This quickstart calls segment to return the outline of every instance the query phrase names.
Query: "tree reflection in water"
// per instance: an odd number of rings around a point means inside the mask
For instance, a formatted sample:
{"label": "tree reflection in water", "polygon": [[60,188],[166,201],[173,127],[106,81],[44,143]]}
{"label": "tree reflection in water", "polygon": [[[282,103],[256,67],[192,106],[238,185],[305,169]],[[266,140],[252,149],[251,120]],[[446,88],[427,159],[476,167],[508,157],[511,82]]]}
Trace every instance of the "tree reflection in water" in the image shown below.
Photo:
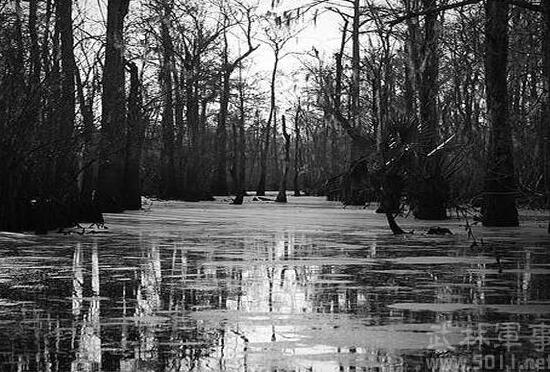
{"label": "tree reflection in water", "polygon": [[80,332],[78,346],[74,345],[72,349],[76,349],[75,358],[71,365],[71,371],[87,371],[85,372],[101,371],[101,359],[102,355],[101,344],[100,305],[100,273],[97,241],[92,244],[91,259],[91,283],[92,295],[89,299],[89,304],[88,311],[79,319],[82,305],[84,301],[82,288],[84,284],[81,249],[81,245],[77,243],[75,250],[73,261],[73,276],[73,314],[75,318],[75,325],[73,329],[75,334],[78,327],[78,323],[80,323]]}
{"label": "tree reflection in water", "polygon": [[[0,371],[227,371],[284,370],[301,371],[404,370],[402,359],[410,367],[423,366],[423,357],[438,355],[469,355],[468,347],[460,344],[466,330],[477,330],[480,324],[490,324],[487,336],[495,341],[499,336],[496,325],[501,322],[517,322],[521,327],[519,355],[530,355],[529,325],[543,324],[550,310],[544,307],[550,296],[547,287],[549,258],[543,241],[509,243],[508,249],[500,247],[500,264],[491,255],[495,248],[474,251],[454,237],[430,238],[419,236],[397,238],[380,232],[357,235],[363,220],[336,234],[329,221],[323,229],[306,227],[302,230],[287,226],[280,219],[269,232],[248,220],[219,222],[198,237],[185,229],[201,229],[195,225],[172,227],[170,235],[150,229],[130,229],[131,222],[117,231],[86,237],[20,242],[16,258],[0,252]],[[454,351],[447,351],[429,343],[434,328],[448,328],[447,338]],[[484,352],[499,353],[496,346]]]}

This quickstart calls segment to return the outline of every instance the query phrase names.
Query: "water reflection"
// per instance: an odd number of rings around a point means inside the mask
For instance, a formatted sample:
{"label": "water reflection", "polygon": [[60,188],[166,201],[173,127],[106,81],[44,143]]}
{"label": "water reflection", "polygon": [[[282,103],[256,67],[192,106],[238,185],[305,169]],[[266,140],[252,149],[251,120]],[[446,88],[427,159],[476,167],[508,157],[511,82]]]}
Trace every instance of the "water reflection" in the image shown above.
{"label": "water reflection", "polygon": [[[154,317],[162,307],[161,297],[160,293],[162,277],[161,264],[158,243],[155,243],[142,248],[142,254],[139,273],[139,279],[135,293],[135,307],[132,326],[137,328],[137,340],[134,344],[132,358],[122,359],[120,363],[120,370],[125,371],[141,370],[144,371],[154,370],[152,367],[158,359],[159,353],[159,343],[157,337],[157,331],[160,330],[160,321]],[[126,318],[122,321],[126,324]]]}
{"label": "water reflection", "polygon": [[468,250],[468,244],[452,238],[432,240],[423,237],[399,239],[384,234],[361,237],[277,226],[272,231],[254,230],[231,236],[232,226],[196,237],[183,232],[179,236],[161,237],[152,229],[135,234],[114,233],[59,242],[21,243],[18,258],[0,256],[0,370],[11,371],[303,371],[367,371],[446,370],[437,363],[428,368],[428,361],[444,357],[463,357],[462,364],[472,366],[474,352],[493,355],[543,356],[536,346],[549,340],[532,338],[537,334],[544,336],[549,313],[547,283],[549,262],[544,240],[501,247],[498,260],[491,250]]}
{"label": "water reflection", "polygon": [[[83,284],[84,286],[81,244],[77,243],[75,250],[73,261],[74,278],[73,279],[73,309],[74,321],[73,326],[72,349],[76,351],[74,360],[71,365],[71,372],[81,371],[92,372],[101,370],[101,360],[102,356],[101,343],[100,308],[100,292],[98,246],[96,242],[91,245],[91,296],[88,300],[88,311],[80,317],[84,300],[83,293]],[[76,340],[78,336],[78,343]]]}

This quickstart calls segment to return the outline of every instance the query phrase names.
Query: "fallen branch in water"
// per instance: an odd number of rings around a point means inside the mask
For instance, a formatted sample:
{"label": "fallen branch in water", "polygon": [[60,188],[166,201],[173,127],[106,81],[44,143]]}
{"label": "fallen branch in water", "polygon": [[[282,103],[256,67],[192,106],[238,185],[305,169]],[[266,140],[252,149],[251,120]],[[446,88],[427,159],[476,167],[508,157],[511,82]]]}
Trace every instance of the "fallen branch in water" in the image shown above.
{"label": "fallen branch in water", "polygon": [[391,213],[385,213],[388,223],[389,226],[394,235],[412,234],[415,232],[413,231],[407,232],[402,229],[397,223],[395,219],[395,216]]}

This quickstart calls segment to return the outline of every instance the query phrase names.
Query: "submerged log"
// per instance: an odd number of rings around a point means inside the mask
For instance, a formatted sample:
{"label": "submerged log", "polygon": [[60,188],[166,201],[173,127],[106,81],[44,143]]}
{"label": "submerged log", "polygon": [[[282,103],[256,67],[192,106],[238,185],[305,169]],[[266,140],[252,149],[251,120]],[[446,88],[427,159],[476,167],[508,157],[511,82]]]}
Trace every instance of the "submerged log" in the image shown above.
{"label": "submerged log", "polygon": [[453,234],[448,228],[444,228],[437,226],[433,227],[431,227],[427,232],[427,234],[432,235],[453,235]]}

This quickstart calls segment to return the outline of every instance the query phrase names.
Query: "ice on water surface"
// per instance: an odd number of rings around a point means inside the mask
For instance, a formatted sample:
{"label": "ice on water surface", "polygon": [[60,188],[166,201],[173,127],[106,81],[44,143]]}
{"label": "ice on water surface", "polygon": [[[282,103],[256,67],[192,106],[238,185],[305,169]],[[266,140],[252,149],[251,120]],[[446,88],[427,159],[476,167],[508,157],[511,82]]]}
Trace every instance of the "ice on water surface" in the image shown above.
{"label": "ice on water surface", "polygon": [[425,366],[443,355],[475,363],[464,356],[476,354],[522,358],[545,356],[550,348],[550,293],[548,286],[550,257],[548,237],[533,218],[519,230],[476,230],[486,244],[473,248],[459,220],[450,220],[442,224],[455,232],[452,236],[431,236],[420,233],[431,225],[407,219],[403,223],[418,233],[395,238],[385,226],[385,219],[370,209],[344,208],[319,197],[291,198],[286,206],[247,200],[243,206],[229,205],[221,201],[199,203],[155,202],[150,210],[105,216],[109,229],[92,234],[51,235],[4,234],[0,236],[0,371],[377,371],[444,370]]}

